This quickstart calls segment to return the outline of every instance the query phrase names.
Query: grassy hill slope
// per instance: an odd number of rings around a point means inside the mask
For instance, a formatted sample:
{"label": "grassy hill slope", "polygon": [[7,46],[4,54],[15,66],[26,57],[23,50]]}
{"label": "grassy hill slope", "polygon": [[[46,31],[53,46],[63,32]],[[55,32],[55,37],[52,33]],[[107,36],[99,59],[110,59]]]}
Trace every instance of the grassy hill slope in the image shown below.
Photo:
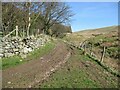
{"label": "grassy hill slope", "polygon": [[106,27],[94,29],[90,29],[76,32],[74,33],[85,34],[87,33],[87,35],[94,34],[101,34],[99,33],[103,34],[111,32],[118,31],[118,27],[116,26],[108,26],[110,27]]}
{"label": "grassy hill slope", "polygon": [[112,33],[116,33],[117,36],[118,34],[118,26],[111,26],[109,27],[100,28],[94,29],[84,30],[82,31],[74,32],[71,34],[67,34],[66,37],[63,38],[66,40],[72,42],[78,45],[79,45],[80,42],[82,42],[87,39],[93,37],[98,36],[96,35],[108,34],[114,32]]}
{"label": "grassy hill slope", "polygon": [[[72,33],[73,34],[65,35],[67,36],[63,39],[66,40],[78,46],[82,45],[80,44],[82,43],[86,40],[90,43],[92,43],[93,47],[92,51],[96,56],[99,60],[100,60],[102,56],[103,49],[104,45],[106,47],[105,54],[103,62],[104,63],[111,68],[117,71],[118,71],[119,55],[119,53],[118,53],[120,49],[119,46],[118,41],[119,43],[118,32],[118,26],[110,26],[112,27],[107,27],[95,29],[81,31]],[[89,52],[90,47],[88,46],[87,48]]]}

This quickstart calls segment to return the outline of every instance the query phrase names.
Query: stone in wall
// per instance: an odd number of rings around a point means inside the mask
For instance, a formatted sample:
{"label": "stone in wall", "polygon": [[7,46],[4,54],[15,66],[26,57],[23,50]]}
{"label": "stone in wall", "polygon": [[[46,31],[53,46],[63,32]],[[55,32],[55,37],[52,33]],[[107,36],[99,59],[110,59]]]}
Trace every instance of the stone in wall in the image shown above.
{"label": "stone in wall", "polygon": [[12,37],[14,38],[9,38],[2,40],[2,49],[3,49],[1,54],[0,52],[0,57],[9,57],[14,55],[18,55],[22,56],[22,54],[24,58],[26,55],[27,54],[30,52],[34,51],[34,49],[44,45],[46,43],[50,41],[50,37],[46,35],[41,35],[37,38],[33,36],[30,36],[32,37],[21,39],[23,38],[16,38]]}

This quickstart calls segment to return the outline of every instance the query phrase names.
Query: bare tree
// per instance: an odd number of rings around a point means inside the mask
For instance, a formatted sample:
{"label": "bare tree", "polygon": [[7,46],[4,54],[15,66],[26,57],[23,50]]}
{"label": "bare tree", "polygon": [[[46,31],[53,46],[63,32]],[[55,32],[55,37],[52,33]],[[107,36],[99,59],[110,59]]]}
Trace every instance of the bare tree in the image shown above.
{"label": "bare tree", "polygon": [[70,19],[73,15],[70,10],[70,8],[66,3],[58,2],[18,2],[16,3],[6,3],[2,4],[6,7],[3,8],[3,17],[4,15],[3,20],[3,26],[8,27],[12,32],[13,26],[15,29],[16,23],[19,27],[20,28],[24,28],[26,30],[27,34],[28,37],[29,35],[29,31],[30,33],[31,29],[36,27],[36,29],[40,29],[47,34],[49,34],[49,29],[55,24],[59,24],[69,22]]}
{"label": "bare tree", "polygon": [[25,28],[27,31],[27,36],[29,36],[30,29],[31,27],[36,21],[40,15],[41,13],[41,8],[44,2],[19,2],[15,3],[16,7],[22,10],[23,12],[21,15],[24,17],[21,17],[24,22],[25,26]]}
{"label": "bare tree", "polygon": [[12,2],[10,3],[2,3],[2,24],[4,32],[5,33],[6,33],[13,30],[14,27],[15,29],[15,25],[18,19],[16,18],[18,18],[16,13],[19,13],[19,10],[16,8],[15,7]]}
{"label": "bare tree", "polygon": [[70,8],[67,4],[66,6],[66,3],[60,2],[46,2],[46,4],[45,2],[41,11],[41,16],[40,17],[43,24],[43,26],[42,31],[43,29],[45,33],[48,34],[48,29],[50,28],[55,24],[65,23],[68,22],[73,15],[70,10]]}

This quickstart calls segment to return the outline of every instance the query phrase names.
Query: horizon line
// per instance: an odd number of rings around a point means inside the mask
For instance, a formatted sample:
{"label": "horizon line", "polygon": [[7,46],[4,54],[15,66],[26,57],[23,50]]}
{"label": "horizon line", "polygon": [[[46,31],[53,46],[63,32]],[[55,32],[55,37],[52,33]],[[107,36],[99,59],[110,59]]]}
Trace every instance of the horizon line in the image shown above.
{"label": "horizon line", "polygon": [[102,28],[113,27],[120,26],[120,25],[109,25],[111,26],[106,26],[93,28],[89,28],[83,29],[76,31],[71,30],[73,31],[71,32],[76,32],[88,30],[98,29]]}

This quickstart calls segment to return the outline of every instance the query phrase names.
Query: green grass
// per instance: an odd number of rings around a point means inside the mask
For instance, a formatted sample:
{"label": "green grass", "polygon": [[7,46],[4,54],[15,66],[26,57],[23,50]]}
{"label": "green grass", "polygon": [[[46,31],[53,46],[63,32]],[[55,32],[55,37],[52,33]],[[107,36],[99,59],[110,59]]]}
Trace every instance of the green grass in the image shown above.
{"label": "green grass", "polygon": [[110,55],[113,51],[113,53],[118,53],[118,51],[119,47],[109,47],[107,50],[107,51]]}
{"label": "green grass", "polygon": [[[87,87],[91,88],[93,87],[97,88],[99,85],[89,78],[87,76],[86,72],[84,70],[80,70],[77,66],[73,66],[69,67],[70,69],[70,71],[67,70],[67,67],[63,68],[58,71],[50,78],[48,82],[43,83],[41,86],[41,88],[62,88],[60,87],[65,88],[87,88],[85,87],[89,88]],[[81,58],[77,56],[77,57],[76,56],[71,59],[75,58],[73,59],[76,60],[76,58],[77,58]],[[70,61],[69,63],[71,64],[73,61],[72,62],[70,58],[69,62]]]}
{"label": "green grass", "polygon": [[[105,35],[101,35],[88,39],[92,44],[93,42],[94,48],[98,49],[96,50],[103,49],[102,43],[103,45],[106,44],[106,48],[107,47],[106,49],[106,52],[107,56],[111,57],[112,58],[118,58],[118,48],[119,50],[118,45],[118,41],[117,43],[118,39],[118,36],[112,37],[113,36],[109,37],[108,37]],[[109,46],[107,46],[107,43],[108,43]]]}
{"label": "green grass", "polygon": [[119,55],[118,51],[119,49],[119,47],[110,47],[106,49],[106,53],[111,57],[113,58]]}
{"label": "green grass", "polygon": [[[78,62],[78,64],[81,59],[84,61],[91,60],[86,56],[82,55],[81,56],[79,52],[77,52],[78,55],[72,57],[68,60],[67,64],[68,65],[59,70],[55,73],[53,75],[49,80],[49,81],[43,83],[40,87],[43,88],[62,88],[60,87],[65,88],[78,88],[85,87],[83,88],[88,87],[98,87],[99,85],[94,82],[89,78],[87,76],[85,71],[84,70],[80,70],[77,65],[72,64],[75,62]],[[70,71],[66,70],[69,68],[70,68]]]}
{"label": "green grass", "polygon": [[[16,66],[21,64],[26,61],[19,56],[13,56],[8,58],[3,58],[2,61],[2,69],[6,69],[7,68]],[[21,60],[22,60],[22,61],[21,62]]]}
{"label": "green grass", "polygon": [[[96,65],[98,65],[97,69],[98,67],[101,71],[101,68],[103,71],[103,68],[102,68],[94,61],[86,55],[81,55],[81,51],[80,50],[76,52],[76,55],[72,56],[64,66],[64,67],[61,68],[53,74],[52,74],[50,78],[39,86],[34,86],[38,88],[38,87],[43,88],[98,88],[102,87],[102,83],[101,85],[100,81],[96,80],[94,80],[88,76],[90,75],[90,74],[94,76],[92,77],[96,77],[94,74],[87,72],[87,67],[86,69],[81,67],[80,69],[80,63],[81,61],[85,63],[87,62],[85,61],[89,61]],[[106,81],[106,80],[111,83],[108,83],[110,84],[105,87],[109,87],[107,86],[111,87],[115,87],[115,85],[118,86],[114,83],[116,82],[112,82],[112,79],[103,79]],[[104,76],[101,77],[101,76],[96,76],[99,77],[104,78],[108,78]],[[93,69],[95,68],[91,68],[91,72],[92,70]],[[111,77],[107,77],[109,78],[111,78]],[[89,68],[92,66],[88,67]],[[69,67],[69,71],[68,69]],[[96,71],[95,73],[97,73]],[[97,75],[99,75],[98,73]]]}
{"label": "green grass", "polygon": [[39,58],[44,55],[48,53],[55,47],[55,43],[54,42],[50,42],[48,43],[44,46],[37,49],[27,55],[27,58],[23,59],[19,56],[14,56],[7,58],[2,58],[2,68],[3,70],[11,67],[14,67],[21,64],[29,61],[30,60],[34,60]]}
{"label": "green grass", "polygon": [[28,60],[37,59],[46,54],[50,52],[48,51],[50,51],[55,47],[55,43],[51,42],[47,43],[46,45],[35,50],[34,51],[34,52],[29,53],[27,57]]}
{"label": "green grass", "polygon": [[117,35],[116,37],[107,37],[104,35],[100,35],[95,37],[89,39],[87,39],[91,41],[89,42],[96,43],[100,42],[101,39],[103,42],[112,42],[116,40],[117,39],[118,39]]}
{"label": "green grass", "polygon": [[82,71],[78,69],[74,69],[70,72],[67,72],[66,70],[66,72],[62,70],[54,74],[54,77],[51,78],[53,79],[49,79],[51,80],[42,85],[42,87],[47,88],[62,88],[60,87],[65,88],[74,88],[89,87],[94,87],[92,86],[96,87],[99,85],[96,85],[93,81],[88,78],[87,78],[86,74]]}
{"label": "green grass", "polygon": [[82,35],[78,35],[70,34],[72,35],[68,35],[62,38],[62,39],[67,41],[72,42],[77,41],[78,42],[84,37]]}

